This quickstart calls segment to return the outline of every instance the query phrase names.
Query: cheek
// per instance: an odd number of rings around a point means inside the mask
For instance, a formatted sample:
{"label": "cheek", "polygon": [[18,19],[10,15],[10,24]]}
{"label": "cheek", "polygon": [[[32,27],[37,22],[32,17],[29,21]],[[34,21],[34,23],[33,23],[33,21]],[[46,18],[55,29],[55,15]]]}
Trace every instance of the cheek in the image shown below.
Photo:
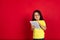
{"label": "cheek", "polygon": [[40,19],[40,16],[39,17]]}
{"label": "cheek", "polygon": [[36,19],[36,15],[34,18]]}
{"label": "cheek", "polygon": [[34,16],[35,19],[39,19],[41,17],[39,16]]}
{"label": "cheek", "polygon": [[34,16],[35,19],[38,19],[36,18],[38,17]]}
{"label": "cheek", "polygon": [[39,19],[39,17],[37,16],[35,16],[35,19]]}
{"label": "cheek", "polygon": [[36,18],[40,18],[40,16],[36,16]]}

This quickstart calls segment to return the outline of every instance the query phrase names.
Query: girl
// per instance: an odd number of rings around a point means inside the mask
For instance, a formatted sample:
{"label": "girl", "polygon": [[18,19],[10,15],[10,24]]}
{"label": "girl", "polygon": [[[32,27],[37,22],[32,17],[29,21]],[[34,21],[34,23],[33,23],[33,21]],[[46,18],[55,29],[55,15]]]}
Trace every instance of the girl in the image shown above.
{"label": "girl", "polygon": [[44,20],[42,16],[40,11],[39,10],[35,10],[33,13],[32,17],[32,21],[37,21],[39,24],[40,28],[35,28],[34,25],[31,24],[31,27],[33,31],[33,40],[44,40],[44,30],[46,30],[46,25]]}

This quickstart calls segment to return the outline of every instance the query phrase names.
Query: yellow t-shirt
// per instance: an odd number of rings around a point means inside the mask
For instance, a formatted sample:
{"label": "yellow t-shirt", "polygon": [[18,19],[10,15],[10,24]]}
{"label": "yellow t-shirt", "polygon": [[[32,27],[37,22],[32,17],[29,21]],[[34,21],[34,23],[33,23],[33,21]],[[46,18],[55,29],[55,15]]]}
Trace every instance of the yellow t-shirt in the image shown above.
{"label": "yellow t-shirt", "polygon": [[[44,38],[44,30],[40,28],[35,28],[33,31],[33,39],[40,39]],[[44,20],[40,20],[39,23],[44,26],[46,26],[45,21]]]}

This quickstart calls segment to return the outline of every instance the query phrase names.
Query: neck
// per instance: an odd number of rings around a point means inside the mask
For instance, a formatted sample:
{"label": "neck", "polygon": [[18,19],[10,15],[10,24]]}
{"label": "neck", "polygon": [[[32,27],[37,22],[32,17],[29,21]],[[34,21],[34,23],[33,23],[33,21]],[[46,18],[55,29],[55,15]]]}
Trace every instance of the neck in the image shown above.
{"label": "neck", "polygon": [[35,20],[38,21],[40,20]]}

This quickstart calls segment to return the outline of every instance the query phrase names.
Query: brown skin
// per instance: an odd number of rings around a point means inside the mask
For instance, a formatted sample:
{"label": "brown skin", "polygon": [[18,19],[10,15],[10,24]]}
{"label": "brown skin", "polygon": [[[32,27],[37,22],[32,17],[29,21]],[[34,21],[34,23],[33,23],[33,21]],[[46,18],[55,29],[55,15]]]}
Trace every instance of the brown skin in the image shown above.
{"label": "brown skin", "polygon": [[[46,30],[46,26],[44,26],[39,23],[40,16],[37,11],[36,13],[35,11],[34,17],[39,24],[40,26],[43,30]],[[31,24],[32,29],[33,31],[35,27],[33,27],[35,26]]]}

